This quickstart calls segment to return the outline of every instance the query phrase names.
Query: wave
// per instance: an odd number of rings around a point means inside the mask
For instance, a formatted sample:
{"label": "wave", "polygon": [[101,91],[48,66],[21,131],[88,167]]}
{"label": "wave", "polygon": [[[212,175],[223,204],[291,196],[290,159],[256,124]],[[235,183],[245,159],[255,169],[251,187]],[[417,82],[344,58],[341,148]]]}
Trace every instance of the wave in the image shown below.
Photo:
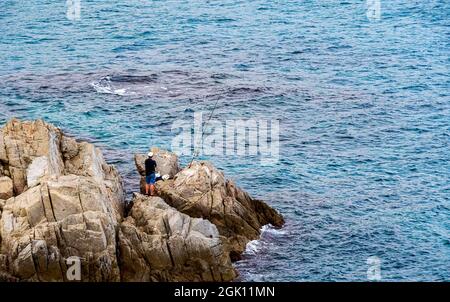
{"label": "wave", "polygon": [[286,233],[286,231],[285,230],[281,228],[277,228],[270,224],[266,225],[264,225],[261,230],[261,236],[263,236],[267,234],[274,235],[274,236],[285,235]]}
{"label": "wave", "polygon": [[12,91],[26,94],[31,92],[47,95],[87,94],[92,93],[108,94],[120,96],[146,97],[148,96],[165,99],[180,99],[194,101],[214,100],[218,98],[231,101],[239,101],[257,97],[292,95],[298,93],[300,88],[293,84],[275,85],[270,79],[259,74],[249,72],[243,73],[212,72],[205,70],[186,71],[175,69],[173,70],[161,70],[144,73],[138,70],[127,70],[108,73],[101,71],[78,73],[71,73],[39,74],[17,73],[13,75],[0,76],[0,88],[5,88]]}
{"label": "wave", "polygon": [[261,241],[259,240],[252,240],[247,243],[246,248],[244,254],[249,255],[253,255],[257,254],[259,250],[261,245]]}
{"label": "wave", "polygon": [[110,77],[106,76],[98,81],[92,82],[90,85],[94,88],[96,92],[100,93],[109,94],[113,94],[121,96],[123,96],[126,94],[127,90],[126,88],[114,88],[113,82],[112,82]]}
{"label": "wave", "polygon": [[285,230],[279,228],[275,228],[275,227],[269,224],[268,225],[264,225],[261,229],[261,234],[260,239],[256,240],[249,241],[246,246],[245,250],[244,255],[252,256],[258,254],[264,246],[268,245],[273,239],[273,237],[275,237],[282,236],[286,234]]}

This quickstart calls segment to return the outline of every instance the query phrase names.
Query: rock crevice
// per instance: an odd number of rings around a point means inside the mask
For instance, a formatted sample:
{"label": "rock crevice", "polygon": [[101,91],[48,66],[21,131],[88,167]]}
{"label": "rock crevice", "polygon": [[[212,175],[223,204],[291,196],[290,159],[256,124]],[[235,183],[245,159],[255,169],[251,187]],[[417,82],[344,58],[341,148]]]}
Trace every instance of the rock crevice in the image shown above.
{"label": "rock crevice", "polygon": [[[0,157],[1,167],[0,196],[5,200],[2,204],[0,224],[0,278],[8,280],[39,281],[67,281],[68,259],[77,256],[80,260],[81,281],[121,281],[116,254],[116,233],[123,215],[124,194],[120,177],[116,169],[107,165],[98,149],[88,143],[79,143],[67,137],[57,128],[40,120],[22,122],[13,118],[0,131]],[[95,175],[92,171],[99,172],[98,167],[108,167]],[[74,155],[82,154],[77,160],[73,160]],[[88,148],[91,152],[82,153]]]}
{"label": "rock crevice", "polygon": [[[9,281],[231,281],[238,275],[232,264],[244,250],[247,242],[259,237],[261,227],[266,224],[281,226],[284,218],[263,202],[252,198],[238,187],[209,162],[195,162],[181,170],[176,155],[164,150],[152,148],[161,174],[171,179],[157,182],[158,197],[150,197],[134,192],[128,215],[124,215],[125,195],[121,178],[116,168],[106,163],[100,150],[90,143],[77,141],[67,136],[59,129],[40,120],[32,121],[20,121],[13,118],[0,131],[0,280]],[[146,155],[138,154],[134,160],[143,186],[144,162]],[[78,259],[80,274],[78,279],[73,278],[73,265],[78,265],[73,259]]]}
{"label": "rock crevice", "polygon": [[262,226],[269,224],[280,228],[284,223],[283,217],[279,213],[262,201],[252,198],[232,181],[225,178],[224,174],[207,161],[193,161],[190,165],[176,174],[173,180],[159,181],[156,185],[158,193],[167,203],[182,212],[192,217],[199,217],[207,219],[217,227],[221,235],[225,237],[228,244],[230,254],[233,260],[238,260],[249,241],[259,238]]}

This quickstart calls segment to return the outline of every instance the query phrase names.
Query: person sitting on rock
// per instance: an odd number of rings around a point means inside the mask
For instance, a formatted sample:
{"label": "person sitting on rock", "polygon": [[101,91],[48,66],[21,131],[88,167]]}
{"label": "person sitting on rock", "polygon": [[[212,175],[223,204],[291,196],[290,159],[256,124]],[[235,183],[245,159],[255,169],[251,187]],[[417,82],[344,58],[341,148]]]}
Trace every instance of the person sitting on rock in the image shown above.
{"label": "person sitting on rock", "polygon": [[145,173],[146,177],[145,178],[146,182],[145,189],[146,195],[149,195],[149,189],[150,191],[150,196],[154,195],[155,186],[154,186],[156,179],[155,169],[157,165],[156,161],[152,159],[153,155],[153,152],[148,152],[148,157],[145,161]]}

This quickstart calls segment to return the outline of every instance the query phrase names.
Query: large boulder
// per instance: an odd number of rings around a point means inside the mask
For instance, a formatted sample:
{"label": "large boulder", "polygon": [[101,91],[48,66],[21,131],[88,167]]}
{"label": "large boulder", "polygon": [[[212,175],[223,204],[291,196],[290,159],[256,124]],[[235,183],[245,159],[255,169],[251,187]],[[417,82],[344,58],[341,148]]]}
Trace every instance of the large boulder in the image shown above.
{"label": "large boulder", "polygon": [[2,174],[9,176],[13,189],[8,194],[9,199],[2,201],[2,209],[0,223],[0,279],[7,280],[52,281],[64,281],[69,279],[67,274],[73,259],[79,259],[81,270],[81,281],[120,281],[120,273],[116,254],[117,246],[116,238],[122,216],[125,196],[121,179],[116,169],[105,162],[100,150],[85,142],[80,143],[66,136],[57,128],[42,121],[23,122],[13,119],[0,130],[0,163],[2,167]]}
{"label": "large boulder", "polygon": [[237,277],[226,249],[222,242],[216,227],[208,221],[200,218],[192,218],[167,205],[160,197],[149,197],[139,194],[135,194],[133,200],[133,207],[129,215],[121,225],[119,235],[122,280],[127,281],[230,281]]}
{"label": "large boulder", "polygon": [[61,175],[64,169],[64,165],[59,147],[62,133],[55,127],[40,120],[32,122],[22,122],[14,118],[4,126],[0,132],[0,162],[3,167],[4,174],[8,175],[13,181],[14,194],[19,195],[28,188],[27,183],[27,169],[32,163],[35,158],[44,157],[49,161],[46,167],[46,174],[49,176],[56,176]]}
{"label": "large boulder", "polygon": [[[157,164],[156,171],[162,176],[167,175],[172,178],[181,170],[179,164],[177,155],[168,151],[154,147],[153,146],[150,150],[154,153],[153,158]],[[145,193],[145,161],[148,157],[147,154],[135,154],[134,159],[137,170],[141,177],[140,180],[140,189],[141,193]]]}
{"label": "large boulder", "polygon": [[226,179],[222,173],[209,162],[201,161],[193,161],[189,166],[179,172],[173,180],[158,181],[156,185],[158,194],[170,205],[189,216],[207,219],[217,226],[219,233],[227,238],[231,256],[233,260],[239,259],[249,241],[259,238],[262,226],[269,224],[280,228],[284,223],[283,217],[279,213],[262,201],[252,198],[244,191],[235,185],[233,181]]}
{"label": "large boulder", "polygon": [[[156,170],[162,175],[169,175],[170,178],[173,178],[180,170],[180,168],[177,155],[168,151],[160,149],[156,147],[152,147],[151,150],[154,154],[152,158],[156,161],[157,165]],[[138,171],[141,176],[145,176],[145,161],[148,157],[147,154],[135,154],[135,163]]]}
{"label": "large boulder", "polygon": [[67,259],[74,257],[80,258],[81,268],[81,281],[119,281],[120,277],[116,255],[116,229],[118,225],[115,211],[106,193],[106,188],[94,180],[83,176],[68,175],[60,177],[57,181],[49,180],[24,192],[20,195],[8,200],[3,208],[2,217],[0,224],[2,239],[1,250],[7,260],[7,272],[20,280],[39,281],[60,281],[67,280]]}

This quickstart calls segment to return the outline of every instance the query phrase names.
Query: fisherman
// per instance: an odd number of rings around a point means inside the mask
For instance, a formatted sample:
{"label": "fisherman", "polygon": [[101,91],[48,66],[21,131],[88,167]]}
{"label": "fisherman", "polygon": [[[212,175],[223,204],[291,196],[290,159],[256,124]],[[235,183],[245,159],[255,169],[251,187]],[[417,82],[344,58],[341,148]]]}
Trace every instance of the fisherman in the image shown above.
{"label": "fisherman", "polygon": [[154,185],[156,180],[156,176],[155,169],[157,165],[156,161],[152,158],[154,153],[150,151],[148,154],[148,158],[145,161],[145,173],[146,177],[145,178],[146,182],[145,189],[146,195],[149,195],[149,190],[150,192],[150,196],[154,196],[155,187]]}

